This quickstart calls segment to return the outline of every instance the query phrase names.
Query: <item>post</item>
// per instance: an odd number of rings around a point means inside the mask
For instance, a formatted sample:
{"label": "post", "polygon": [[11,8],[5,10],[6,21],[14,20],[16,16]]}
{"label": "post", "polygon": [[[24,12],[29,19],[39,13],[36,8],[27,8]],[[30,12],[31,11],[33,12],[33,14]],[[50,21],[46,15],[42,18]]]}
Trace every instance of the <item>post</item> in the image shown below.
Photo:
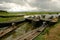
{"label": "post", "polygon": [[14,29],[15,24],[14,21],[12,24],[12,25]]}

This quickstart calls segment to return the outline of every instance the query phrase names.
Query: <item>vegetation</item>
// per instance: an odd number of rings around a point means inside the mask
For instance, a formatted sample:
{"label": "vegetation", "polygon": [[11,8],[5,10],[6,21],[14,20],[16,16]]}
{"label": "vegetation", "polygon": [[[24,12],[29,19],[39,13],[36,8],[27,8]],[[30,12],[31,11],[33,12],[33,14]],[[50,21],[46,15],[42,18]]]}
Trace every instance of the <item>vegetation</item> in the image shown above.
{"label": "vegetation", "polygon": [[[15,16],[20,14],[25,14],[25,15],[36,15],[36,14],[57,14],[57,13],[60,13],[60,12],[6,12],[6,11],[0,11],[0,16]],[[57,26],[58,25],[58,29],[59,29],[59,25],[58,24],[60,24],[59,22],[57,25],[55,25],[54,27],[49,27],[45,29],[45,31],[36,37],[34,40],[47,40],[50,34],[51,35],[50,33],[53,33],[54,34],[55,32],[54,33],[53,32],[51,32],[53,28],[54,30],[58,30],[56,28]],[[27,32],[27,31],[30,31],[31,29],[29,29],[31,25],[27,23],[21,26],[20,26],[20,28],[17,29],[17,30],[15,30],[13,34],[14,36],[13,36],[15,38],[17,36],[18,33],[18,36],[22,34],[20,31],[22,31],[23,32],[25,30]],[[10,22],[10,21],[16,21],[16,20],[20,20],[23,19],[23,17],[9,17],[9,18],[2,18],[2,17],[0,17],[0,22],[7,22],[7,21]],[[56,31],[57,32],[57,34],[55,34],[57,37],[60,37],[60,34],[58,34],[59,32]],[[49,38],[50,40],[53,40]],[[22,28],[20,29],[20,28]],[[22,30],[23,30],[23,31]],[[50,31],[51,30],[51,31]],[[20,33],[21,33],[21,34]],[[9,38],[9,37],[8,37]]]}
{"label": "vegetation", "polygon": [[45,32],[43,32],[37,36],[34,40],[58,40],[56,39],[60,40],[59,36],[60,38],[60,32],[58,32],[60,29],[60,23],[57,23],[56,25],[49,27],[48,27],[43,31]]}
{"label": "vegetation", "polygon": [[22,17],[14,17],[10,18],[0,18],[0,22],[6,22],[15,21],[22,20],[24,18]]}
{"label": "vegetation", "polygon": [[5,11],[0,10],[0,22],[9,22],[11,21],[22,20],[23,18],[24,17],[13,13],[9,13]]}
{"label": "vegetation", "polygon": [[9,40],[7,39],[13,40],[17,38],[26,33],[32,30],[32,26],[29,22],[25,22],[23,23],[22,23],[17,26],[18,28],[15,30],[9,33],[1,38],[0,39],[1,40]]}
{"label": "vegetation", "polygon": [[[31,15],[42,14],[56,14],[60,12],[8,12],[0,10],[0,16],[8,16],[6,17],[11,16],[19,16],[20,14]],[[9,21],[11,20],[20,19],[19,17],[15,17],[9,18],[11,17],[7,18],[4,18],[0,17],[0,22]]]}
{"label": "vegetation", "polygon": [[6,11],[0,10],[0,13],[9,13]]}
{"label": "vegetation", "polygon": [[6,12],[8,13],[5,12],[1,13],[0,11],[0,15],[11,16],[12,14],[12,16],[21,14],[30,15],[41,14],[55,14],[60,13],[60,12]]}

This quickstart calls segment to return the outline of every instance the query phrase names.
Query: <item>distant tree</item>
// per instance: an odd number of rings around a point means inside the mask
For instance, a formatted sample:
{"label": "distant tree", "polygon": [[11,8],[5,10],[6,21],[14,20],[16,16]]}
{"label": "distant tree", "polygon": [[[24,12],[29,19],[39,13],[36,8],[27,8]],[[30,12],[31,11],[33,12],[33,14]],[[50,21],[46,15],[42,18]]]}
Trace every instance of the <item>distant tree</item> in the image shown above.
{"label": "distant tree", "polygon": [[9,13],[7,11],[1,10],[0,9],[0,13]]}

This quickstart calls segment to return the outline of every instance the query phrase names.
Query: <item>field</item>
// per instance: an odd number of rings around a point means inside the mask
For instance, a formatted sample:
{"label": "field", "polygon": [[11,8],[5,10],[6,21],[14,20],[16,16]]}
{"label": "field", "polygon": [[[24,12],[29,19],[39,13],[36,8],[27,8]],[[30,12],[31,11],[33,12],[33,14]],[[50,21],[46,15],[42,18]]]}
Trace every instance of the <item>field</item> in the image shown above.
{"label": "field", "polygon": [[[3,12],[5,13],[0,13],[0,22],[8,22],[13,21],[22,20],[23,18],[24,17],[14,13],[7,13]],[[1,18],[1,16],[2,16],[2,17]]]}
{"label": "field", "polygon": [[[60,12],[6,12],[8,13],[4,12],[0,12],[0,16],[20,16],[21,14],[24,15],[31,15],[42,14],[58,14]],[[0,22],[11,21],[13,21],[23,19],[23,17],[10,17],[4,18],[0,17]]]}
{"label": "field", "polygon": [[[58,23],[57,24],[51,27],[46,28],[45,31],[39,35],[34,40],[60,40],[60,23]],[[60,12],[8,12],[8,13],[3,12],[2,13],[0,12],[0,16],[18,16],[18,15],[23,14],[23,15],[36,15],[36,14],[57,14],[60,13]],[[11,37],[12,40],[12,36],[13,38],[16,38],[17,36],[19,37],[19,35],[22,35],[23,32],[20,31],[27,31],[28,32],[28,31],[31,31],[31,29],[28,28],[32,28],[30,27],[31,25],[27,23],[25,23],[24,25],[20,25],[19,28],[17,29],[14,32],[12,32],[13,34],[10,35],[10,36],[5,36],[4,39],[2,38],[2,40],[4,40],[5,39],[6,40],[7,39],[8,40],[8,38],[10,38]],[[22,17],[6,17],[5,19],[4,17],[0,17],[0,22],[10,22],[10,21],[17,21],[17,20],[22,20],[23,19],[23,16]],[[27,30],[29,30],[27,31]],[[21,29],[20,29],[21,28]],[[24,33],[25,33],[25,32]]]}

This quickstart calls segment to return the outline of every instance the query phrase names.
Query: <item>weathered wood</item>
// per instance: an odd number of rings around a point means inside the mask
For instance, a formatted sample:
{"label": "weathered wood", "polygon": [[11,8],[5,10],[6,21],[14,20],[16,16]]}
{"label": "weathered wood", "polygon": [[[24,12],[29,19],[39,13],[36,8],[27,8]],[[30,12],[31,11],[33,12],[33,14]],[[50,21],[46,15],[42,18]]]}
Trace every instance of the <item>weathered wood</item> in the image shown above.
{"label": "weathered wood", "polygon": [[0,31],[0,37],[1,37],[10,32],[11,31],[12,31],[18,27],[16,26],[13,26],[9,27],[6,29],[2,31]]}

